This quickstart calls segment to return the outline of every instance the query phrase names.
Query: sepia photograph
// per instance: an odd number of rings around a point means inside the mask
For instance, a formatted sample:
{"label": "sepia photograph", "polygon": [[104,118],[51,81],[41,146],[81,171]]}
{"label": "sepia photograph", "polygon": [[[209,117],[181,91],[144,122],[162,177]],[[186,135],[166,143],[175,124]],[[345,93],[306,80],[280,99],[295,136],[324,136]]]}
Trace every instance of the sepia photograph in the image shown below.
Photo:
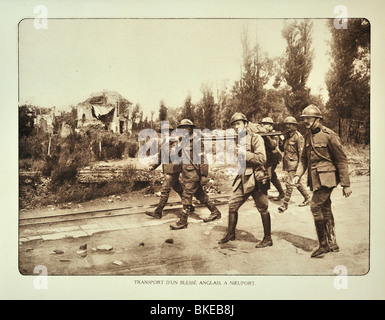
{"label": "sepia photograph", "polygon": [[[350,275],[364,275],[370,271],[370,90],[371,28],[366,18],[291,19],[45,19],[43,5],[39,19],[22,19],[18,26],[19,132],[19,273],[32,276],[39,265],[50,275],[333,275],[340,269]],[[188,160],[181,160],[180,154],[186,152]]]}

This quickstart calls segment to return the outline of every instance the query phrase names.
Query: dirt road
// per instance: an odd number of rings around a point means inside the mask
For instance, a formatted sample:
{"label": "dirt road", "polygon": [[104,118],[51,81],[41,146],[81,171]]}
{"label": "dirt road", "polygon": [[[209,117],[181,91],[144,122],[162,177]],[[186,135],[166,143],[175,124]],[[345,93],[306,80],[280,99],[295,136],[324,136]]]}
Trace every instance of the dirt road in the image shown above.
{"label": "dirt road", "polygon": [[[317,244],[314,223],[309,207],[298,207],[298,203],[302,202],[302,196],[295,190],[287,211],[282,214],[278,213],[278,203],[270,202],[273,246],[256,250],[255,245],[263,236],[262,222],[252,200],[248,200],[240,209],[237,230],[237,239],[223,245],[218,245],[218,240],[224,235],[227,225],[227,204],[219,205],[223,219],[205,224],[201,219],[210,213],[205,207],[198,206],[194,215],[189,217],[188,229],[173,231],[168,226],[176,220],[179,207],[171,208],[162,219],[157,220],[142,214],[116,216],[112,213],[103,218],[35,227],[19,227],[19,272],[24,275],[32,275],[37,264],[45,266],[49,275],[208,275],[335,275],[334,268],[339,265],[346,266],[349,275],[365,275],[369,269],[370,212],[369,207],[369,176],[358,176],[352,178],[353,193],[349,199],[343,198],[341,187],[336,188],[332,195],[332,205],[335,219],[337,240],[341,252],[329,253],[320,258],[310,258],[311,252]],[[159,198],[153,197],[120,199],[119,205],[130,204],[131,206],[156,204]],[[115,204],[104,199],[99,202],[83,203],[82,208],[99,208]],[[170,201],[178,200],[173,193]],[[104,250],[98,249],[101,244],[105,246]],[[38,214],[36,211],[22,214]],[[86,251],[79,248],[86,245]],[[276,190],[269,193],[275,196]]]}

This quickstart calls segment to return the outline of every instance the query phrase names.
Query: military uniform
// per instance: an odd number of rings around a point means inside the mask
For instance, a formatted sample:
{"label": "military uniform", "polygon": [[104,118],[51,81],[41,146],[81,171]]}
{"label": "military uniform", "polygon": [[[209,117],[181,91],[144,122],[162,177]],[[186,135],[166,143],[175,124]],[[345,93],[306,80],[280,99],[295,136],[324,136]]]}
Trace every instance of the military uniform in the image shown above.
{"label": "military uniform", "polygon": [[[271,198],[275,201],[278,201],[284,198],[285,192],[275,170],[282,159],[282,156],[278,150],[279,144],[279,138],[277,137],[264,136],[263,139],[265,144],[266,154],[266,162],[265,166],[268,171],[270,178],[271,182],[280,194],[276,197]],[[274,123],[270,116],[262,119],[262,124],[268,124],[273,125]]]}
{"label": "military uniform", "polygon": [[163,155],[167,155],[169,163],[162,163],[162,167],[162,171],[164,175],[164,179],[161,190],[161,196],[158,204],[154,212],[146,212],[147,215],[152,216],[159,219],[162,217],[162,212],[164,208],[168,201],[169,195],[173,188],[179,195],[182,199],[183,188],[179,180],[180,173],[182,172],[182,164],[174,164],[171,162],[170,155],[172,147],[177,143],[175,142],[170,142],[169,138],[162,141],[159,138],[159,144],[158,159],[158,163],[150,165],[150,170],[155,170],[161,163],[161,159]]}
{"label": "military uniform", "polygon": [[308,204],[310,196],[303,183],[300,179],[297,185],[293,185],[292,182],[296,172],[300,158],[301,158],[304,147],[304,139],[300,132],[295,130],[285,134],[285,139],[282,141],[281,139],[279,146],[280,150],[284,152],[283,159],[283,170],[287,172],[286,183],[286,189],[285,196],[283,200],[283,205],[279,207],[279,211],[282,212],[286,210],[292,194],[294,187],[296,187],[305,199],[301,206]]}
{"label": "military uniform", "polygon": [[[220,244],[235,240],[235,231],[238,218],[238,210],[251,195],[261,216],[264,232],[264,238],[256,247],[272,246],[271,233],[271,223],[270,214],[268,210],[268,202],[267,191],[269,188],[269,176],[264,166],[266,162],[266,152],[263,138],[259,135],[248,131],[246,135],[246,168],[242,174],[237,175],[232,185],[232,193],[229,202],[229,216],[227,233],[224,238],[219,241]],[[241,115],[241,120],[247,121],[244,115],[236,113],[232,119],[238,119]],[[230,122],[233,122],[238,120],[234,120]]]}
{"label": "military uniform", "polygon": [[[203,219],[206,223],[221,218],[221,213],[211,200],[206,191],[202,188],[208,179],[209,167],[205,159],[203,151],[204,149],[204,144],[200,137],[195,133],[186,139],[182,139],[180,147],[181,147],[181,154],[183,159],[181,168],[182,170],[182,175],[181,179],[183,188],[182,197],[182,201],[183,209],[179,216],[180,220],[174,225],[170,225],[171,229],[179,229],[186,228],[188,223],[188,216],[192,211],[192,198],[194,196],[211,211],[210,217]],[[193,124],[184,119],[178,127],[182,126],[187,122]],[[199,157],[199,161],[194,161],[194,153]],[[200,150],[194,150],[195,146],[200,146]]]}
{"label": "military uniform", "polygon": [[[332,213],[331,202],[331,194],[334,188],[339,184],[343,187],[350,187],[350,182],[348,168],[348,161],[343,149],[338,135],[330,129],[321,125],[316,128],[312,129],[305,136],[305,149],[302,156],[296,175],[300,177],[307,169],[307,182],[313,192],[313,196],[310,205],[312,214],[314,218],[316,230],[320,246],[312,255],[312,257],[331,251],[338,251],[339,248],[336,242],[334,218]],[[306,114],[319,113],[319,109],[312,105],[304,109],[303,116],[312,117]]]}
{"label": "military uniform", "polygon": [[285,192],[275,170],[282,159],[282,156],[277,149],[278,145],[277,138],[267,136],[263,138],[265,143],[267,160],[266,165],[270,178],[271,182],[279,193],[278,197],[273,198],[273,200],[277,201],[281,200],[284,196]]}

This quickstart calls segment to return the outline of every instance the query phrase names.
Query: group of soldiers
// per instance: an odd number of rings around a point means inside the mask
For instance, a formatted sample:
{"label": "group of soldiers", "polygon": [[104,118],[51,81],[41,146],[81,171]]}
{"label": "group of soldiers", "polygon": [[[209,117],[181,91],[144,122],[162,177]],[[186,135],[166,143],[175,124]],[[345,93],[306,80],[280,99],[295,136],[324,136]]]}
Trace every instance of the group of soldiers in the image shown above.
{"label": "group of soldiers", "polygon": [[[351,193],[347,158],[344,152],[338,135],[328,128],[322,125],[322,115],[320,109],[315,105],[311,104],[304,109],[301,115],[308,131],[303,137],[297,130],[297,120],[293,117],[287,117],[284,121],[285,131],[283,136],[263,135],[255,131],[244,114],[237,112],[231,117],[230,124],[239,137],[243,132],[246,140],[244,153],[246,162],[244,170],[236,176],[232,184],[232,189],[228,206],[228,225],[226,235],[217,243],[222,244],[235,240],[239,209],[251,195],[260,214],[264,233],[263,239],[257,244],[255,248],[263,248],[273,245],[271,234],[271,225],[268,191],[272,182],[280,194],[276,197],[269,197],[273,200],[283,202],[278,210],[282,213],[287,209],[294,187],[298,189],[304,198],[300,206],[310,205],[314,220],[319,246],[312,252],[311,257],[317,257],[329,252],[340,251],[336,241],[334,220],[331,205],[331,193],[338,184],[342,185],[344,197],[349,197]],[[162,164],[165,177],[162,188],[160,200],[154,212],[146,212],[151,216],[158,219],[162,218],[162,211],[167,203],[171,188],[180,195],[183,207],[178,221],[170,226],[173,230],[188,228],[188,217],[195,209],[192,202],[194,196],[210,210],[210,215],[202,221],[210,222],[221,218],[221,213],[207,194],[204,188],[208,181],[209,165],[204,161],[203,146],[203,141],[200,142],[202,147],[199,153],[200,163],[192,162],[195,137],[193,121],[184,118],[176,128],[186,130],[188,137],[180,148],[181,152],[187,155],[190,161],[177,164],[171,162],[152,164],[149,169],[152,170]],[[286,191],[282,187],[275,170],[282,159],[283,169],[286,173]],[[262,132],[273,132],[273,123],[272,118],[263,118],[262,123]],[[307,184],[312,192],[312,197],[300,179],[307,170]],[[176,144],[167,142],[167,148],[172,149]],[[278,149],[283,152],[282,156]]]}

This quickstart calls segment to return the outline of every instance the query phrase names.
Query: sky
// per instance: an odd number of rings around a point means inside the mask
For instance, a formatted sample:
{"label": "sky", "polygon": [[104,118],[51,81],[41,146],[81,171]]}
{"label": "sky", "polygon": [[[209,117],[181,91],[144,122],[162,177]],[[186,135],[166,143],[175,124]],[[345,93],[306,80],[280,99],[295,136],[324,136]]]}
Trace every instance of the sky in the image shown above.
{"label": "sky", "polygon": [[[89,98],[91,94],[106,90],[119,92],[122,96],[135,104],[139,103],[145,115],[150,115],[151,111],[158,112],[161,99],[167,107],[181,107],[189,93],[193,103],[198,102],[202,96],[200,91],[202,84],[209,85],[215,94],[217,90],[223,89],[225,84],[229,89],[240,77],[242,58],[241,34],[243,29],[247,27],[251,46],[258,42],[262,52],[266,52],[271,58],[279,56],[285,52],[286,43],[281,34],[284,19],[83,19],[48,19],[47,29],[35,29],[33,19],[25,19],[19,23],[19,104],[27,103],[49,108],[55,105],[58,110],[69,110],[70,105],[75,105]],[[313,30],[313,45],[315,56],[308,84],[313,94],[322,93],[327,100],[327,91],[323,80],[330,67],[327,42],[330,36],[324,19],[315,19]]]}

